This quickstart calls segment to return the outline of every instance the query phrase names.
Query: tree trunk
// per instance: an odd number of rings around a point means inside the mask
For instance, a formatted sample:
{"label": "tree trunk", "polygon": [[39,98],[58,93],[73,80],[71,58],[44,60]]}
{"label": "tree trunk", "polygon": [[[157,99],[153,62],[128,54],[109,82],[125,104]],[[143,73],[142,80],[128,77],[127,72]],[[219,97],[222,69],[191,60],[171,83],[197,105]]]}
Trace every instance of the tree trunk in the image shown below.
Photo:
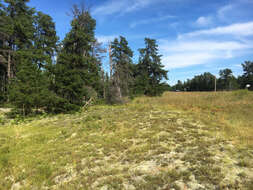
{"label": "tree trunk", "polygon": [[7,71],[8,81],[10,81],[11,77],[11,59],[10,50],[8,53],[8,67]]}
{"label": "tree trunk", "polygon": [[122,96],[120,86],[119,76],[117,73],[116,86],[117,91],[117,95],[121,100],[122,98]]}
{"label": "tree trunk", "polygon": [[112,61],[111,48],[111,42],[109,45],[109,57],[110,61],[109,59],[110,65],[110,79],[112,79],[112,73],[113,67],[112,63],[113,65]]}

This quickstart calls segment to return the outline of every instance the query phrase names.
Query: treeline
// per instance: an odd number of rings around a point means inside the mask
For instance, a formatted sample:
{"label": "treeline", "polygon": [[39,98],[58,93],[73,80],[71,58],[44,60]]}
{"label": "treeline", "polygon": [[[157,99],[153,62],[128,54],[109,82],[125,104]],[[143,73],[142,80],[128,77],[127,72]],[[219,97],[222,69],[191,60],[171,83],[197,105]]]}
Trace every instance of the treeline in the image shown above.
{"label": "treeline", "polygon": [[217,91],[232,90],[243,89],[247,88],[251,90],[253,90],[253,62],[247,61],[242,65],[242,67],[244,72],[243,75],[236,77],[233,74],[232,70],[227,68],[219,71],[219,78],[218,78],[210,73],[206,72],[200,75],[198,75],[191,79],[187,79],[187,81],[183,82],[179,80],[178,80],[177,84],[172,87],[172,90],[187,91],[210,91],[219,90]]}
{"label": "treeline", "polygon": [[71,22],[71,29],[66,35],[63,41],[60,42],[55,30],[55,24],[50,16],[44,13],[37,11],[27,5],[30,0],[4,0],[4,4],[0,0],[0,102],[5,103],[10,103],[16,107],[17,112],[26,115],[35,112],[45,111],[51,113],[56,113],[74,111],[85,105],[91,100],[102,99],[109,103],[118,103],[123,102],[125,97],[129,97],[143,94],[153,96],[161,94],[163,91],[168,89],[168,84],[161,82],[167,79],[167,71],[163,69],[161,62],[161,55],[158,54],[158,46],[154,39],[145,38],[145,47],[139,50],[140,54],[139,61],[136,65],[132,62],[133,52],[129,46],[126,38],[121,36],[112,42],[110,48],[110,74],[104,71],[102,65],[102,60],[107,50],[98,42],[95,36],[96,21],[91,16],[88,10],[83,6],[79,7],[75,5],[71,10],[73,18]]}

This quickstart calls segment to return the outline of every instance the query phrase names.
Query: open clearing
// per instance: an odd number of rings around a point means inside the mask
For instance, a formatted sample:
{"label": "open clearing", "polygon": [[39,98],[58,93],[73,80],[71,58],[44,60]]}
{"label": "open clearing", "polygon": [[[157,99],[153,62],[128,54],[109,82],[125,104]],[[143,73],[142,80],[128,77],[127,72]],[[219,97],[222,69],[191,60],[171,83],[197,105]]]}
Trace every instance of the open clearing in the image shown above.
{"label": "open clearing", "polygon": [[[195,115],[179,109],[164,100],[174,93],[158,98],[138,98],[129,104],[118,106],[108,106],[102,105],[92,106],[87,110],[76,114],[51,116],[29,119],[21,122],[5,119],[2,115],[0,131],[0,190],[9,189],[13,190],[30,189],[90,189],[94,190],[99,189],[103,190],[118,189],[138,190],[147,189],[182,190],[193,189],[197,190],[206,189],[253,189],[253,151],[251,143],[236,143],[235,138],[228,138],[226,134],[227,129],[221,130],[222,121],[208,123],[204,114],[202,119]],[[248,139],[252,138],[249,134]]]}

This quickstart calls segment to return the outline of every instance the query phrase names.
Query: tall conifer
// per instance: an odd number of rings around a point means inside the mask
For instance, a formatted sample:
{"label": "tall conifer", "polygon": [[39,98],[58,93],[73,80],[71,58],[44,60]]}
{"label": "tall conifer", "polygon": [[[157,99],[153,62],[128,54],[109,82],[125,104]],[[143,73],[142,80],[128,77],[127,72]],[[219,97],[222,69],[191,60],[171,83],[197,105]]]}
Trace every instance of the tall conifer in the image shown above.
{"label": "tall conifer", "polygon": [[140,93],[144,93],[146,95],[150,95],[152,96],[161,94],[163,89],[161,83],[163,79],[168,79],[167,76],[167,71],[163,69],[164,67],[161,62],[161,55],[159,55],[158,50],[158,45],[156,44],[156,40],[147,38],[145,38],[145,43],[146,47],[142,49],[139,49],[140,55],[139,62],[137,67],[137,71],[136,78],[137,76],[136,87],[136,91]]}
{"label": "tall conifer", "polygon": [[66,100],[69,108],[71,109],[80,106],[87,100],[91,97],[91,91],[96,91],[99,89],[101,82],[99,72],[99,67],[96,59],[93,55],[93,51],[92,45],[95,41],[94,33],[96,22],[91,16],[88,10],[74,6],[73,9],[73,19],[71,23],[71,29],[63,41],[63,46],[58,57],[57,62],[55,69],[55,91],[58,95]]}

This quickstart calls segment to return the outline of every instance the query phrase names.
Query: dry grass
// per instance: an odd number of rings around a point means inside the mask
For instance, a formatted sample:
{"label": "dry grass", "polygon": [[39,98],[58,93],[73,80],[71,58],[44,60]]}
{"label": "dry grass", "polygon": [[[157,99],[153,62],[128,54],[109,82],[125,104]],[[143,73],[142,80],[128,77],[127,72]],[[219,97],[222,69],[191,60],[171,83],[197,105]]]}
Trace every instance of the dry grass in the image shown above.
{"label": "dry grass", "polygon": [[[233,130],[246,129],[250,132],[250,121],[246,121],[253,114],[249,111],[251,104],[245,104],[252,101],[252,93],[241,92],[217,93],[166,93],[161,97],[155,98],[141,97],[125,105],[115,106],[97,105],[78,113],[72,114],[61,114],[54,116],[42,116],[35,118],[28,118],[22,121],[8,119],[0,111],[0,190],[34,190],[38,189],[53,190],[123,190],[184,189],[195,190],[206,189],[253,190],[253,151],[249,148],[235,146],[226,138],[230,138],[235,141],[235,137],[231,135]],[[252,134],[238,134],[245,139],[250,139]],[[223,131],[228,135],[225,139],[219,131]],[[226,130],[233,127],[236,128],[230,131]],[[234,122],[241,123],[237,126]],[[248,144],[253,141],[247,140]],[[244,117],[242,113],[247,113]]]}
{"label": "dry grass", "polygon": [[143,102],[150,101],[148,102],[155,105],[159,105],[165,109],[171,108],[172,109],[184,110],[189,114],[197,119],[202,121],[210,126],[216,127],[220,131],[224,132],[223,134],[230,140],[234,141],[235,144],[240,145],[246,145],[253,146],[253,92],[248,91],[244,90],[228,92],[169,92],[165,93],[162,97],[158,98],[139,98],[134,101]]}

